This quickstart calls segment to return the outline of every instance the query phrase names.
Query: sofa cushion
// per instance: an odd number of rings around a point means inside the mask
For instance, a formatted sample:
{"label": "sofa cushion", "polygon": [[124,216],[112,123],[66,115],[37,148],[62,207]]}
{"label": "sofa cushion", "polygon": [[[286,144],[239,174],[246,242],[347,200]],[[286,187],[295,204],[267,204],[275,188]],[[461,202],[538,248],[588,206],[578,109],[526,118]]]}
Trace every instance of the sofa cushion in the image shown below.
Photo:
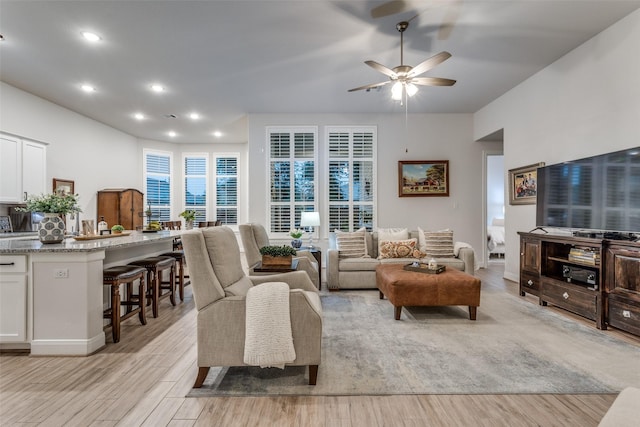
{"label": "sofa cushion", "polygon": [[376,267],[380,263],[377,259],[371,258],[343,258],[339,260],[338,271],[375,271]]}
{"label": "sofa cushion", "polygon": [[409,239],[409,232],[407,228],[378,228],[377,230],[378,248],[377,246],[378,255],[379,257],[381,250],[381,246],[383,242],[405,240]]}
{"label": "sofa cushion", "polygon": [[380,245],[380,251],[379,249],[378,259],[393,258],[408,258],[412,257],[421,258],[426,255],[416,249],[417,243],[417,239],[406,239],[408,240],[388,241],[382,241]]}
{"label": "sofa cushion", "polygon": [[336,246],[339,252],[339,258],[362,258],[368,256],[367,251],[367,247],[365,239],[366,229],[363,227],[354,232],[344,232],[339,230],[335,230],[336,240]]}
{"label": "sofa cushion", "polygon": [[[453,230],[442,230],[434,232],[426,231],[419,228],[419,249],[429,257],[440,258],[454,257]],[[422,236],[422,240],[421,242],[420,236]]]}

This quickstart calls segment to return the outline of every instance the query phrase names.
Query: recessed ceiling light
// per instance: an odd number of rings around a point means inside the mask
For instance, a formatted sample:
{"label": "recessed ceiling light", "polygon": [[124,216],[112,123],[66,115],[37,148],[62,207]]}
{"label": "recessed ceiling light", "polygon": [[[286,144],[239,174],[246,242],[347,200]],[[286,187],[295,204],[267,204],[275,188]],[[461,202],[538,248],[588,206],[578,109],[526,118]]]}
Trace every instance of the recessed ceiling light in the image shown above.
{"label": "recessed ceiling light", "polygon": [[144,114],[137,112],[139,113],[135,113],[133,117],[138,120],[144,120],[145,118]]}
{"label": "recessed ceiling light", "polygon": [[81,88],[84,92],[90,93],[95,91],[96,90],[95,87],[92,86],[88,84],[83,84],[82,83]]}
{"label": "recessed ceiling light", "polygon": [[155,93],[160,93],[164,91],[165,89],[162,85],[158,84],[152,84],[150,87],[152,91],[157,92]]}
{"label": "recessed ceiling light", "polygon": [[177,133],[174,131],[170,131],[167,133],[169,137],[173,137],[172,138],[177,136]]}
{"label": "recessed ceiling light", "polygon": [[219,138],[223,135],[221,131],[214,131],[213,134],[214,137]]}
{"label": "recessed ceiling light", "polygon": [[189,114],[189,118],[193,120],[198,120],[200,117],[201,116],[197,113],[194,112]]}
{"label": "recessed ceiling light", "polygon": [[94,33],[86,31],[85,31],[81,33],[84,39],[91,42],[97,42],[101,40],[101,37],[98,35]]}

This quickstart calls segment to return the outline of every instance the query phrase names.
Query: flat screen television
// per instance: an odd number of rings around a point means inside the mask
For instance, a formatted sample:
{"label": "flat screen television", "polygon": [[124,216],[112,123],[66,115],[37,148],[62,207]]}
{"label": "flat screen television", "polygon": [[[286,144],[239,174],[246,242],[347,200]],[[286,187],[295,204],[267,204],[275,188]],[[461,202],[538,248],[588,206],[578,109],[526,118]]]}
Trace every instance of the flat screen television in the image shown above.
{"label": "flat screen television", "polygon": [[537,202],[536,227],[570,228],[574,231],[593,231],[613,233],[640,233],[640,146],[629,149],[610,153],[547,166],[539,168],[537,172]]}

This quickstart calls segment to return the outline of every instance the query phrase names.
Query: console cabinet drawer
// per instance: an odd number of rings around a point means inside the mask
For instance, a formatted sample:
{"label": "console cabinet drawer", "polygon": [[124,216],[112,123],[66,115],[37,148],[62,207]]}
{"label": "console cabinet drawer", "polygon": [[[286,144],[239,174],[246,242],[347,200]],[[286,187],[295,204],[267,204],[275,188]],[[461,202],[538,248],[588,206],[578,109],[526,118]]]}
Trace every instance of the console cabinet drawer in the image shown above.
{"label": "console cabinet drawer", "polygon": [[632,302],[627,300],[623,301],[617,300],[615,296],[610,295],[608,299],[608,310],[607,323],[611,326],[632,333],[636,335],[640,335],[640,304],[634,306]]}
{"label": "console cabinet drawer", "polygon": [[539,296],[540,292],[540,279],[539,275],[526,272],[522,271],[520,277],[520,291],[530,293]]}
{"label": "console cabinet drawer", "polygon": [[598,304],[597,292],[584,289],[584,290],[575,285],[567,284],[553,280],[542,279],[542,290],[541,301],[553,303],[552,304],[590,319],[595,320],[597,316],[597,302]]}

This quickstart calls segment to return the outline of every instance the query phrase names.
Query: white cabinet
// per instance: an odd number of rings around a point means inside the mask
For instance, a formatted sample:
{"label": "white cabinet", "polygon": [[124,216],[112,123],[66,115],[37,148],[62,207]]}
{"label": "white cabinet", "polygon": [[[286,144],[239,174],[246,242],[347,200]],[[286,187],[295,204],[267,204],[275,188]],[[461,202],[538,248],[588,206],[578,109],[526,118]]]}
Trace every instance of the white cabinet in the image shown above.
{"label": "white cabinet", "polygon": [[0,343],[14,343],[27,341],[27,318],[28,314],[27,305],[27,264],[25,255],[0,255]]}
{"label": "white cabinet", "polygon": [[0,134],[0,202],[11,203],[20,203],[26,200],[27,195],[35,195],[48,192],[46,185],[46,145],[34,141],[24,140],[8,135]]}
{"label": "white cabinet", "polygon": [[22,175],[22,144],[21,140],[0,134],[0,202],[20,202],[23,200],[21,179]]}
{"label": "white cabinet", "polygon": [[23,195],[36,195],[50,192],[53,188],[47,189],[46,180],[46,146],[42,144],[31,141],[23,141],[22,146],[22,191]]}

